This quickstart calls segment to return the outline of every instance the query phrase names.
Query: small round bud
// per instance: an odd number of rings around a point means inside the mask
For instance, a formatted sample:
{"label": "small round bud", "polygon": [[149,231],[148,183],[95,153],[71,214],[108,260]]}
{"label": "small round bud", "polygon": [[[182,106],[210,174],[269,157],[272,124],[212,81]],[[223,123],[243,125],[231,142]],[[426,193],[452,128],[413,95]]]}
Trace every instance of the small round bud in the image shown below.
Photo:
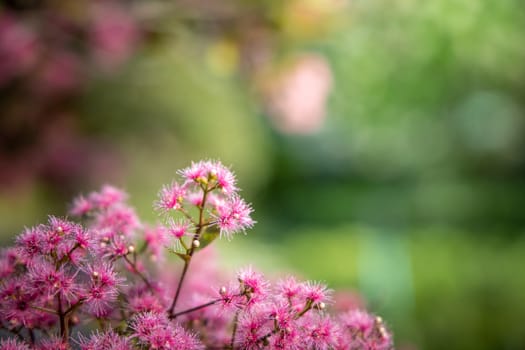
{"label": "small round bud", "polygon": [[381,338],[385,338],[387,337],[387,333],[386,329],[382,326],[380,328],[379,326],[379,331]]}
{"label": "small round bud", "polygon": [[376,323],[380,324],[384,321],[383,320],[380,316],[376,316],[375,320],[376,322]]}
{"label": "small round bud", "polygon": [[100,245],[101,248],[104,248],[108,245],[104,242],[101,242]]}
{"label": "small round bud", "polygon": [[206,185],[208,182],[209,181],[205,178],[201,176],[202,177],[198,177],[196,180],[196,182],[200,183],[201,184]]}
{"label": "small round bud", "polygon": [[194,245],[192,246],[196,248],[200,247],[200,241],[198,240],[193,240],[192,245]]}
{"label": "small round bud", "polygon": [[97,271],[93,271],[92,275],[94,278],[98,278],[99,277],[99,273]]}
{"label": "small round bud", "polygon": [[57,230],[58,233],[63,233],[63,230],[62,226],[58,226],[56,230]]}
{"label": "small round bud", "polygon": [[319,302],[318,305],[318,309],[320,310],[324,310],[326,308],[326,304],[323,302]]}
{"label": "small round bud", "polygon": [[220,296],[221,295],[225,295],[227,291],[226,288],[227,287],[222,286],[219,291]]}
{"label": "small round bud", "polygon": [[134,253],[135,251],[135,247],[132,245],[131,244],[128,248],[128,250],[130,253]]}

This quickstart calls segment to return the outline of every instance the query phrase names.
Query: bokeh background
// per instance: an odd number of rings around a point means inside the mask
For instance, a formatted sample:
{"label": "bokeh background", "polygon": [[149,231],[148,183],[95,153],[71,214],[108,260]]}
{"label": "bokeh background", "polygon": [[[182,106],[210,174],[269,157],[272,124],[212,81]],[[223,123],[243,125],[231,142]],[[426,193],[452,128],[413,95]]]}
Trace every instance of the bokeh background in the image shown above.
{"label": "bokeh background", "polygon": [[258,225],[246,236],[218,244],[228,267],[250,263],[268,272],[294,271],[305,277],[323,281],[340,290],[358,291],[370,309],[384,316],[393,330],[399,349],[525,349],[525,4],[522,0],[283,0],[149,0],[3,0],[0,6],[0,240],[3,247],[24,227],[44,221],[47,214],[63,215],[73,194],[92,190],[107,182],[126,188],[143,217],[156,221],[151,205],[158,188],[191,160],[217,157],[236,171],[245,195],[253,204]]}

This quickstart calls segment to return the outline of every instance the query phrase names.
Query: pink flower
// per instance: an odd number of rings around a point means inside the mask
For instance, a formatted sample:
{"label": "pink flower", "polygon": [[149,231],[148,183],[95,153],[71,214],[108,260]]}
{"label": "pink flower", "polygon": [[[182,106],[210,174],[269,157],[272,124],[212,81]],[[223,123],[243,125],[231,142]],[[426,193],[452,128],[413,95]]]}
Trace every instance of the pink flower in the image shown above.
{"label": "pink flower", "polygon": [[224,286],[219,289],[220,306],[222,307],[222,310],[236,310],[242,307],[244,297],[239,295],[239,289],[237,284],[231,283],[227,286]]}
{"label": "pink flower", "polygon": [[81,350],[104,350],[108,349],[113,350],[132,350],[133,348],[131,341],[128,337],[119,335],[112,330],[108,330],[107,332],[101,333],[98,332],[94,334],[89,338],[80,337],[79,344]]}
{"label": "pink flower", "polygon": [[108,185],[104,185],[100,192],[94,192],[90,194],[89,199],[95,207],[99,208],[107,208],[114,205],[122,203],[126,201],[128,197],[127,193],[122,190],[112,186]]}
{"label": "pink flower", "polygon": [[8,322],[12,326],[17,326],[22,325],[26,327],[34,327],[40,323],[38,322],[50,316],[30,307],[33,305],[43,305],[45,301],[39,291],[36,291],[32,288],[27,279],[9,279],[0,286],[0,300],[3,300],[0,304],[0,318]]}
{"label": "pink flower", "polygon": [[267,334],[271,334],[272,328],[272,324],[268,316],[266,308],[258,307],[249,312],[245,312],[239,317],[238,324],[238,333],[236,339],[236,347],[242,349],[261,349],[263,344],[262,340]]}
{"label": "pink flower", "polygon": [[12,79],[29,72],[33,67],[37,61],[38,55],[38,48],[36,35],[27,27],[19,21],[5,12],[0,17],[0,63],[0,89],[8,84]]}
{"label": "pink flower", "polygon": [[95,265],[89,265],[84,269],[90,279],[89,285],[84,295],[83,296],[85,308],[89,312],[97,317],[105,316],[112,311],[111,304],[116,301],[118,294],[118,288],[124,280],[116,274],[112,267],[106,264],[97,264]]}
{"label": "pink flower", "polygon": [[163,186],[158,195],[158,200],[155,202],[154,207],[161,212],[167,213],[172,210],[178,210],[182,207],[182,203],[184,198],[186,194],[186,187],[182,186],[175,182],[173,182],[169,185]]}
{"label": "pink flower", "polygon": [[283,280],[279,281],[277,285],[277,289],[278,293],[291,302],[295,297],[299,295],[302,290],[302,284],[297,282],[295,278],[293,276],[289,276]]}
{"label": "pink flower", "polygon": [[246,304],[250,306],[262,301],[266,298],[269,292],[269,282],[264,279],[263,275],[255,271],[250,267],[242,269],[238,272],[237,277],[240,284],[240,294],[246,296]]}
{"label": "pink flower", "polygon": [[144,230],[144,239],[148,249],[151,253],[152,258],[157,261],[162,259],[165,246],[168,243],[167,230],[164,226],[159,225],[152,227],[147,226]]}
{"label": "pink flower", "polygon": [[36,92],[42,95],[46,98],[74,93],[82,86],[82,63],[79,57],[65,50],[62,52],[58,52],[47,58],[43,64],[34,83],[34,88]]}
{"label": "pink flower", "polygon": [[[196,207],[201,207],[203,203],[203,192],[201,189],[200,191],[196,191],[187,193],[184,199],[190,204]],[[209,200],[208,198],[208,202],[209,204]]]}
{"label": "pink flower", "polygon": [[289,68],[268,85],[266,96],[270,116],[275,127],[282,132],[292,134],[311,134],[319,131],[325,122],[327,101],[332,88],[332,73],[330,65],[324,57],[318,55],[306,54],[301,57]]}
{"label": "pink flower", "polygon": [[176,221],[171,218],[168,221],[168,232],[174,237],[178,239],[184,236],[189,235],[191,234],[192,226],[191,222],[187,221],[189,220],[184,220],[184,219]]}
{"label": "pink flower", "polygon": [[305,331],[303,340],[306,341],[307,348],[322,350],[326,350],[333,349],[337,343],[339,330],[337,326],[329,316],[323,316],[315,315],[305,319],[306,323],[304,326]]}
{"label": "pink flower", "polygon": [[251,228],[256,222],[249,216],[253,211],[250,205],[246,203],[243,199],[238,196],[234,195],[231,199],[216,207],[217,213],[213,215],[216,220],[216,223],[220,230],[221,236],[225,236],[230,240],[234,234],[240,232],[245,232],[246,228]]}
{"label": "pink flower", "polygon": [[[169,217],[167,226],[145,227],[141,225],[133,208],[127,205],[125,193],[110,186],[77,201],[73,211],[83,216],[86,227],[65,219],[50,216],[47,223],[23,231],[17,239],[15,248],[0,250],[0,318],[5,329],[18,331],[24,336],[29,333],[22,328],[37,329],[36,348],[58,350],[71,348],[71,342],[76,342],[79,350],[188,349],[202,349],[206,347],[228,347],[233,343],[236,349],[285,349],[296,350],[313,349],[392,350],[392,336],[381,319],[364,311],[354,310],[333,319],[325,313],[325,304],[331,300],[331,292],[322,284],[314,282],[300,282],[292,277],[279,281],[275,287],[260,273],[249,267],[240,270],[232,281],[223,283],[212,249],[195,250],[195,255],[180,255],[187,263],[192,259],[191,267],[186,266],[177,284],[175,274],[157,259],[147,259],[150,252],[157,257],[170,235],[179,241],[196,230],[195,223],[199,221],[205,228],[218,229],[228,237],[253,225],[250,215],[252,210],[237,194],[224,189],[235,182],[217,163],[208,161],[194,164],[183,173],[187,178],[184,187],[176,184],[161,191],[161,207],[170,210],[192,201],[183,193],[197,191],[206,196],[206,203],[192,203],[197,207],[179,211],[179,220]],[[64,319],[68,320],[70,327],[81,324],[94,324],[97,319],[106,325],[103,333],[98,332],[87,338],[79,334],[84,327],[76,327],[73,338],[52,336],[65,333]],[[26,343],[1,340],[0,348],[27,350]],[[144,245],[135,236],[138,232],[143,234]],[[127,277],[127,285],[123,285],[123,275]],[[237,331],[232,339],[235,322]],[[176,292],[171,288],[183,286]],[[180,302],[174,303],[174,294]]]}
{"label": "pink flower", "polygon": [[359,310],[351,310],[341,316],[341,322],[344,327],[352,331],[355,331],[362,334],[366,337],[371,333],[374,327],[375,322],[375,318],[369,314],[365,311]]}
{"label": "pink flower", "polygon": [[69,211],[72,215],[80,217],[87,215],[90,211],[94,209],[94,205],[92,201],[85,198],[84,196],[80,195],[74,199],[73,203]]}
{"label": "pink flower", "polygon": [[192,162],[190,166],[177,172],[188,182],[194,182],[199,183],[203,181],[207,181],[210,174],[209,175],[212,165],[211,161],[201,161],[196,163]]}
{"label": "pink flower", "polygon": [[332,290],[328,289],[325,285],[317,282],[307,281],[309,282],[304,283],[301,293],[304,298],[315,306],[321,303],[326,303],[331,301]]}
{"label": "pink flower", "polygon": [[217,161],[201,161],[196,163],[192,163],[191,166],[181,170],[179,174],[189,183],[193,182],[198,184],[203,183],[208,183],[209,188],[216,186],[223,191],[224,194],[230,195],[234,193],[238,190],[236,186],[236,179],[233,173],[221,163]]}
{"label": "pink flower", "polygon": [[63,300],[70,301],[74,301],[78,299],[80,292],[79,285],[75,281],[76,272],[73,274],[68,272],[62,267],[57,268],[52,264],[45,261],[42,261],[37,265],[30,266],[28,272],[28,282],[30,283],[30,287],[37,293],[41,293],[48,298],[52,299],[55,295],[59,294]]}
{"label": "pink flower", "polygon": [[18,264],[22,263],[20,256],[15,247],[6,248],[0,249],[0,280],[6,278],[11,275],[15,271]]}
{"label": "pink flower", "polygon": [[99,230],[104,230],[112,232],[114,235],[121,234],[125,236],[131,236],[141,225],[137,215],[133,208],[123,204],[117,204],[119,205],[114,205],[107,209],[95,215],[93,227]]}
{"label": "pink flower", "polygon": [[351,342],[354,347],[367,349],[384,350],[391,349],[392,345],[392,337],[390,333],[386,328],[381,319],[362,310],[352,310],[340,316],[340,322],[343,330],[352,336],[352,341]]}
{"label": "pink flower", "polygon": [[165,303],[156,295],[149,291],[145,291],[141,293],[133,296],[129,298],[129,308],[133,313],[147,312],[149,311],[157,313],[161,313],[165,311],[166,307]]}
{"label": "pink flower", "polygon": [[117,287],[121,285],[124,279],[118,275],[115,271],[112,266],[106,263],[96,263],[92,265],[88,265],[84,268],[84,272],[91,278],[91,283],[98,285],[112,287]]}
{"label": "pink flower", "polygon": [[27,343],[11,338],[9,339],[0,339],[0,349],[5,350],[31,350],[31,349]]}
{"label": "pink flower", "polygon": [[133,337],[137,339],[138,343],[152,349],[167,350],[176,349],[185,350],[202,349],[202,344],[197,340],[195,336],[184,330],[180,325],[172,323],[166,317],[165,313],[157,313],[147,312],[136,315],[131,321],[131,328],[134,332]]}
{"label": "pink flower", "polygon": [[38,347],[39,350],[69,350],[70,348],[69,344],[65,342],[62,338],[59,338],[54,336],[47,339],[42,339]]}
{"label": "pink flower", "polygon": [[139,29],[135,20],[128,11],[114,4],[103,3],[99,3],[94,7],[93,14],[93,21],[90,33],[90,38],[95,54],[95,58],[104,68],[113,69],[119,66],[125,62],[135,50],[140,40],[140,34]]}
{"label": "pink flower", "polygon": [[18,252],[22,256],[25,261],[30,261],[37,256],[42,253],[42,247],[43,226],[38,226],[31,228],[26,228],[16,239]]}

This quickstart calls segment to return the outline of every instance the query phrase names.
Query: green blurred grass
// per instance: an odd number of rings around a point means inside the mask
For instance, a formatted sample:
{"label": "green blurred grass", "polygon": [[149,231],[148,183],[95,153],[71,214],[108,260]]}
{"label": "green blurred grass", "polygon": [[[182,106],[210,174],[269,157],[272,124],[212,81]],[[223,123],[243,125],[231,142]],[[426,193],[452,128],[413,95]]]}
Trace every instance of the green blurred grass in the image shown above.
{"label": "green blurred grass", "polygon": [[525,325],[522,321],[525,314],[525,302],[523,295],[525,284],[525,238],[508,239],[504,236],[488,235],[456,231],[446,227],[409,230],[405,235],[365,226],[345,225],[331,229],[320,227],[281,232],[270,241],[257,239],[257,233],[244,237],[237,237],[231,242],[219,242],[224,257],[236,257],[228,266],[253,264],[274,275],[282,275],[283,271],[296,271],[304,278],[323,281],[335,288],[360,290],[372,310],[384,316],[395,332],[397,345],[416,344],[419,349],[473,349],[519,349],[525,341]]}

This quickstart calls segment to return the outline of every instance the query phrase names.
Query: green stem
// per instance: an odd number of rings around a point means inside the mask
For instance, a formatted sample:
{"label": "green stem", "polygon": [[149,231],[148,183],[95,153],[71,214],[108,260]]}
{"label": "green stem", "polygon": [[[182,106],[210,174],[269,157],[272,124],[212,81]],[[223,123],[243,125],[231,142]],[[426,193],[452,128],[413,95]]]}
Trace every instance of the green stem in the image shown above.
{"label": "green stem", "polygon": [[61,296],[59,292],[57,295],[58,310],[57,313],[59,317],[60,334],[66,343],[68,343],[69,338],[68,323],[65,317],[65,313],[63,311]]}
{"label": "green stem", "polygon": [[127,256],[123,256],[124,260],[132,267],[134,273],[138,275],[141,278],[148,288],[148,289],[154,293],[155,293],[155,291],[152,285],[148,279],[140,272],[136,266],[136,264],[130,260]]}
{"label": "green stem", "polygon": [[231,349],[233,350],[234,348],[235,341],[237,329],[238,327],[238,320],[241,309],[238,309],[235,314],[233,321],[233,327],[231,340],[230,345]]}
{"label": "green stem", "polygon": [[172,315],[172,318],[175,318],[181,315],[193,312],[207,307],[216,304],[222,300],[222,298],[218,299],[216,299],[201,305],[187,309],[183,311],[178,312]]}
{"label": "green stem", "polygon": [[210,191],[207,186],[203,188],[203,195],[200,207],[199,208],[199,222],[196,228],[192,241],[190,248],[187,253],[188,258],[185,261],[182,273],[177,287],[176,292],[171,305],[168,311],[169,318],[175,318],[174,310],[181,292],[182,286],[186,276],[191,260],[195,250],[195,247],[192,242],[198,240],[201,234],[204,227],[204,209],[206,202],[207,196]]}

